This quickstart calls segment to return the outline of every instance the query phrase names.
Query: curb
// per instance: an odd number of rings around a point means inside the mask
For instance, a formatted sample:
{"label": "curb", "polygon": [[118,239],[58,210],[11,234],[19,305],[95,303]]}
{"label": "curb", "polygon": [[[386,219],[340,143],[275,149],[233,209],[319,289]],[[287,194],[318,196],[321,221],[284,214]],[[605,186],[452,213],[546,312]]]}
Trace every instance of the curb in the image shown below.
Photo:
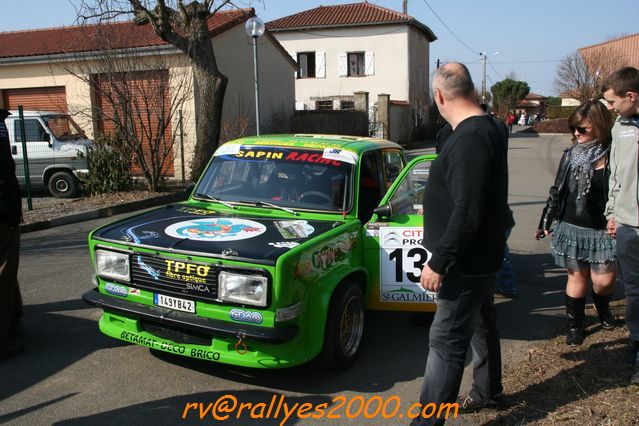
{"label": "curb", "polygon": [[54,218],[45,221],[41,221],[20,225],[20,232],[22,234],[47,229],[54,227],[96,219],[102,218],[161,205],[173,202],[183,201],[187,199],[189,195],[186,191],[180,191],[175,193],[117,205],[102,208],[95,210]]}

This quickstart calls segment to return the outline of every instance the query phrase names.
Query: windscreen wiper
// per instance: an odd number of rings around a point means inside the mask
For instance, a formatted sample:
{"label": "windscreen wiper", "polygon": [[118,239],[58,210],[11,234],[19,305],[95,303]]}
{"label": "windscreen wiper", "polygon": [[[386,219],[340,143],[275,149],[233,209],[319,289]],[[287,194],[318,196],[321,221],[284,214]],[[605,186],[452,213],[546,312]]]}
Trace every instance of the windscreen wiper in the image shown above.
{"label": "windscreen wiper", "polygon": [[210,195],[206,194],[199,193],[195,193],[196,198],[197,197],[202,197],[212,201],[217,202],[221,204],[232,209],[235,209],[235,206],[219,199]]}

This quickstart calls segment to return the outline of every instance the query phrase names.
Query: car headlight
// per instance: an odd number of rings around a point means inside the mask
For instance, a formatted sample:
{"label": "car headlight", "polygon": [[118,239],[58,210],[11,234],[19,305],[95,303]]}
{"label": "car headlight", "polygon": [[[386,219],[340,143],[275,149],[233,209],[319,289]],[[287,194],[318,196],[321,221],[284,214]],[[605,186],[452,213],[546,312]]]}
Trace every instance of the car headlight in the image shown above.
{"label": "car headlight", "polygon": [[125,253],[121,253],[104,250],[96,250],[95,254],[96,264],[96,272],[98,276],[105,278],[110,278],[116,280],[129,282],[130,278],[129,255]]}
{"label": "car headlight", "polygon": [[266,277],[258,275],[251,275],[222,271],[219,275],[218,279],[219,287],[219,298],[223,301],[244,304],[248,304],[263,307],[267,306],[267,287],[268,281]]}

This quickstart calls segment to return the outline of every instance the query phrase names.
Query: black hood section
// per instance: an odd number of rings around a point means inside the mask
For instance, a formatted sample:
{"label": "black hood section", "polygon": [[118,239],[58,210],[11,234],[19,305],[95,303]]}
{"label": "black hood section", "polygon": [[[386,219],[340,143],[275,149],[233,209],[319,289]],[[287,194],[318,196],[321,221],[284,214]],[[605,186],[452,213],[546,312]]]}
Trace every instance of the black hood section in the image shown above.
{"label": "black hood section", "polygon": [[341,222],[303,220],[291,218],[272,218],[256,217],[242,213],[243,207],[238,207],[235,214],[227,214],[209,210],[199,209],[186,204],[173,204],[153,211],[104,226],[96,231],[92,237],[102,240],[116,241],[160,250],[245,261],[267,265],[274,265],[278,257],[292,248],[331,229]]}

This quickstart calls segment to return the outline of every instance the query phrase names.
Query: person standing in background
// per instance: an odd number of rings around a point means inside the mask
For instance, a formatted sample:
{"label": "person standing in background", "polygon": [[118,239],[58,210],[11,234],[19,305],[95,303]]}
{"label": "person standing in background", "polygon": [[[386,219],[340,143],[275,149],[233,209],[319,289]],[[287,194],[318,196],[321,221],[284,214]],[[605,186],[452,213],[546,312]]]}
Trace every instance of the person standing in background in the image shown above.
{"label": "person standing in background", "polygon": [[21,319],[22,311],[22,302],[17,277],[19,258],[19,243],[20,237],[19,224],[22,218],[21,209],[21,200],[18,183],[15,173],[15,165],[11,153],[7,129],[4,120],[10,113],[5,109],[0,109],[0,359],[12,357],[21,352],[23,344]]}
{"label": "person standing in background", "polygon": [[585,303],[590,280],[592,283],[592,297],[603,329],[615,328],[615,321],[609,308],[609,302],[614,289],[616,273],[615,242],[606,231],[605,205],[608,199],[608,191],[610,131],[612,127],[612,119],[605,106],[596,99],[581,104],[567,120],[573,135],[573,146],[564,151],[553,186],[549,189],[549,197],[543,210],[535,237],[537,240],[551,235],[551,247],[556,265],[567,269],[568,278],[565,291],[566,309],[568,320],[566,344],[573,346],[581,345],[584,340]]}
{"label": "person standing in background", "polygon": [[612,143],[610,157],[609,199],[606,207],[607,229],[610,235],[616,237],[617,257],[620,279],[624,286],[626,298],[626,310],[625,320],[630,333],[631,349],[631,358],[635,371],[630,380],[632,384],[639,384],[639,169],[639,69],[632,67],[625,67],[610,75],[602,85],[603,96],[609,107],[619,114],[612,130]]}

